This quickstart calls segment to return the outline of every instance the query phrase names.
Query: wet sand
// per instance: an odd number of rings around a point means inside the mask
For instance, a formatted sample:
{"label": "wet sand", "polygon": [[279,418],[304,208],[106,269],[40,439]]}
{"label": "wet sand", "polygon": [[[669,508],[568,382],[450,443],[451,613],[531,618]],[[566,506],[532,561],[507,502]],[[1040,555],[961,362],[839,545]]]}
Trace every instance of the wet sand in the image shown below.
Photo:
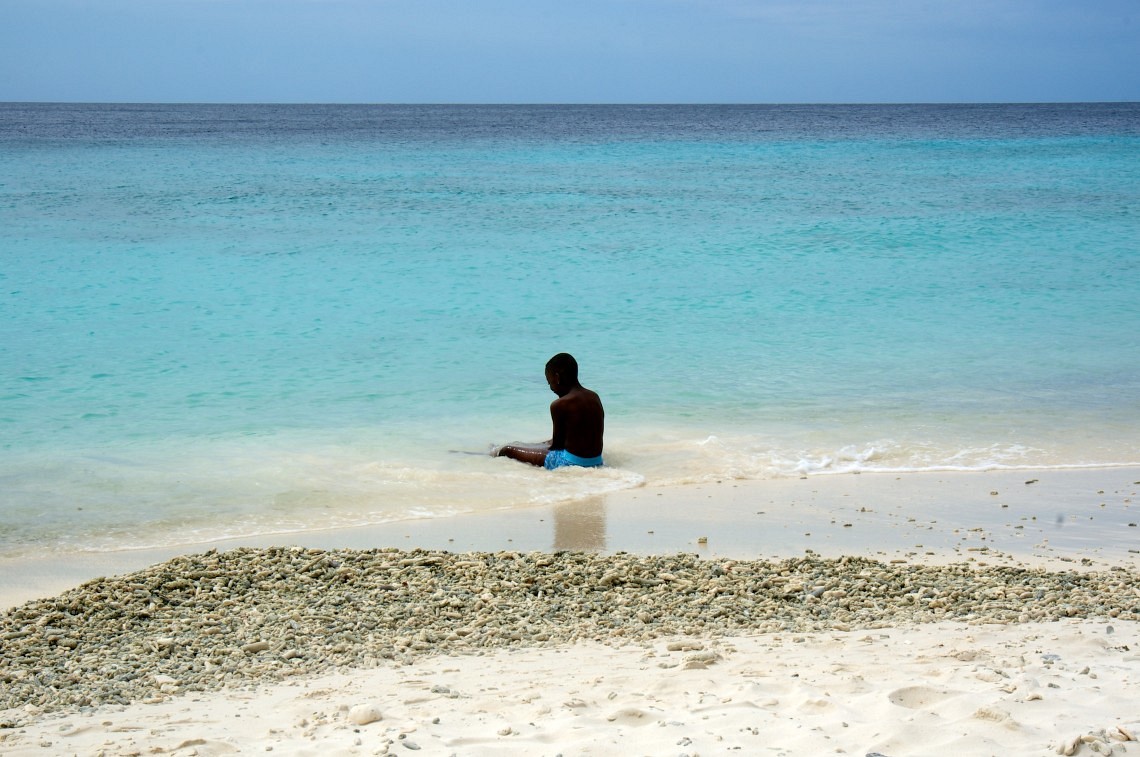
{"label": "wet sand", "polygon": [[0,560],[0,606],[10,607],[32,598],[49,596],[94,577],[122,574],[180,555],[214,549],[292,545],[325,549],[398,547],[466,551],[540,551],[577,550],[655,554],[690,552],[706,557],[779,558],[815,553],[829,558],[845,555],[935,563],[968,561],[980,564],[1052,567],[1136,565],[1140,557],[1140,468],[1100,468],[1062,470],[839,475],[763,481],[728,481],[679,487],[634,489],[580,502],[437,519],[398,522],[346,530],[313,531],[137,551],[75,554]]}

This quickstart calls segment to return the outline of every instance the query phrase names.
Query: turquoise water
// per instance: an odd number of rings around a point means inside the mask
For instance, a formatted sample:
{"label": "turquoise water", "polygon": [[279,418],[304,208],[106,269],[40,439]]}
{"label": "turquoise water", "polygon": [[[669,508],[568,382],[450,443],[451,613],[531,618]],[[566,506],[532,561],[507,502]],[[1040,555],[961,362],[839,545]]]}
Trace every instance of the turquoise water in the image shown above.
{"label": "turquoise water", "polygon": [[[1140,463],[1140,105],[1047,106],[551,107],[399,106],[0,106],[0,553],[50,549],[111,549],[418,517],[570,499],[633,486],[852,471],[1111,465]],[[607,470],[548,473],[475,454],[494,442],[549,436],[544,362],[559,350],[572,352],[607,406]]]}

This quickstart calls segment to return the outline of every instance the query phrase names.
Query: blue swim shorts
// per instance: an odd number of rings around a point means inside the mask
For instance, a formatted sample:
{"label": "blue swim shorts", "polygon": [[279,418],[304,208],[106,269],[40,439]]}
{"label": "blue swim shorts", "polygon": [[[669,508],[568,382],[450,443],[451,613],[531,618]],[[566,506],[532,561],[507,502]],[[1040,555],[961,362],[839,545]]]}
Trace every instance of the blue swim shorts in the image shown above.
{"label": "blue swim shorts", "polygon": [[567,466],[596,467],[603,465],[603,458],[600,456],[589,458],[585,458],[577,456],[563,449],[549,451],[545,458],[544,467],[549,470]]}

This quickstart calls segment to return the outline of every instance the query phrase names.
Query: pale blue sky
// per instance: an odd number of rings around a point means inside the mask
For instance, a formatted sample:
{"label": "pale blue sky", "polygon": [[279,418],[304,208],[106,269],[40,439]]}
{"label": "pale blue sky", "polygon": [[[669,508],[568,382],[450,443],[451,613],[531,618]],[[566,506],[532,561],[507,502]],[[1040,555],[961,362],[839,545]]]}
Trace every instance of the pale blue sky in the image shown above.
{"label": "pale blue sky", "polygon": [[265,102],[591,102],[919,102],[1140,100],[1140,0],[0,0],[0,101]]}

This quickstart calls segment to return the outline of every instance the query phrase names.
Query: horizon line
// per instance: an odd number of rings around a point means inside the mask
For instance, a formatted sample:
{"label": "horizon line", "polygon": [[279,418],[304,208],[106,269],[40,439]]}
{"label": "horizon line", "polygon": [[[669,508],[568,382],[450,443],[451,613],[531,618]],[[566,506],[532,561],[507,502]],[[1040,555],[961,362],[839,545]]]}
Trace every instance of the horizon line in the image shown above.
{"label": "horizon line", "polygon": [[725,102],[705,101],[644,101],[550,102],[436,101],[319,101],[289,100],[282,101],[228,100],[208,101],[182,100],[0,100],[0,105],[101,105],[146,106],[168,105],[176,106],[317,106],[406,107],[410,106],[429,107],[758,107],[823,106],[955,106],[1020,105],[1125,105],[1140,104],[1140,100],[1001,100],[953,101],[919,100],[913,101],[730,101]]}

